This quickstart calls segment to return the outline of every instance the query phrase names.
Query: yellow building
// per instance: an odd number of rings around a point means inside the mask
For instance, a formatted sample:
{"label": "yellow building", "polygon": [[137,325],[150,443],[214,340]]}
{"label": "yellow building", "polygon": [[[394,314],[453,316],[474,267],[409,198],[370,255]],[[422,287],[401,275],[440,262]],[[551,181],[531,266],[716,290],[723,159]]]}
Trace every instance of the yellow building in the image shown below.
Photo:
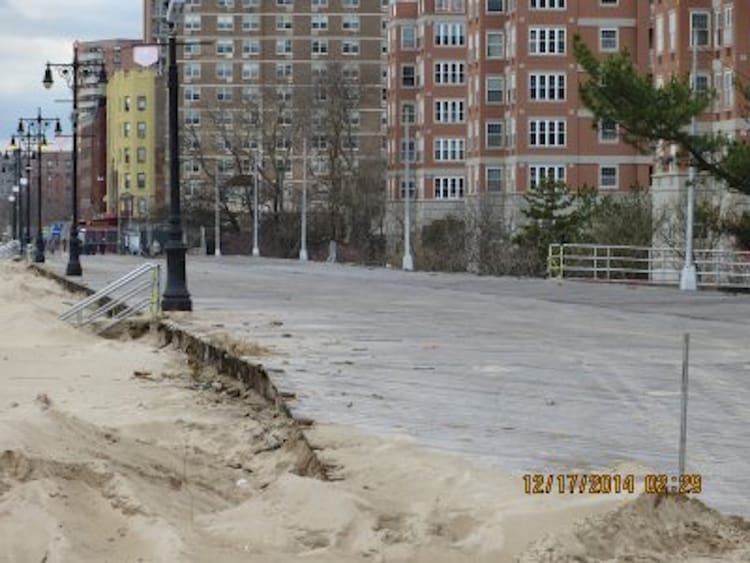
{"label": "yellow building", "polygon": [[157,76],[153,68],[116,71],[107,84],[107,213],[131,220],[151,220],[156,210],[163,204],[164,192],[162,168],[163,154],[161,147],[157,116]]}

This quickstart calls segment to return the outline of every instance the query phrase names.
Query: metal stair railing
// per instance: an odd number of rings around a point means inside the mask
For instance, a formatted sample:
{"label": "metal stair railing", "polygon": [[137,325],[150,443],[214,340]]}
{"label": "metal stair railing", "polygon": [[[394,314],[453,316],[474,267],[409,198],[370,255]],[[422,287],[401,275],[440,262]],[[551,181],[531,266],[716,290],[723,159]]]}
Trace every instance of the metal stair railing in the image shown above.
{"label": "metal stair railing", "polygon": [[130,317],[144,310],[148,307],[153,318],[159,313],[161,307],[160,294],[161,285],[160,266],[152,263],[147,263],[142,265],[78,303],[58,317],[64,321],[68,321],[77,326],[84,326],[109,313],[113,320],[98,330],[102,332],[111,328]]}

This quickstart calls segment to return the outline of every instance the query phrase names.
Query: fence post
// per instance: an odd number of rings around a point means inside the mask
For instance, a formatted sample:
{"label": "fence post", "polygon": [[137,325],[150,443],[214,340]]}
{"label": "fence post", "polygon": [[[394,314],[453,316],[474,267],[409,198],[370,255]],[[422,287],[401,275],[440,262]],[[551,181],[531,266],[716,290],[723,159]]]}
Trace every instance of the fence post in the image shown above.
{"label": "fence post", "polygon": [[678,469],[678,475],[685,475],[686,451],[687,415],[688,383],[689,344],[690,340],[690,333],[684,333],[683,338],[682,378],[681,389],[681,418],[680,433]]}
{"label": "fence post", "polygon": [[607,280],[610,281],[611,279],[611,247],[607,245],[607,257],[606,266]]}
{"label": "fence post", "polygon": [[598,245],[594,245],[594,258],[593,262],[594,276],[594,280],[598,280]]}

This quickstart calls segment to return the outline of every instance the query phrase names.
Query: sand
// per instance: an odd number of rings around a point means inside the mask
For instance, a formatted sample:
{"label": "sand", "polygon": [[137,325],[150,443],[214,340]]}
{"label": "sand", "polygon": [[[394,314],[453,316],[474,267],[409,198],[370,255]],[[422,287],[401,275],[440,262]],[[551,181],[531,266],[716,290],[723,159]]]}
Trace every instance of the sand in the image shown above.
{"label": "sand", "polygon": [[[32,275],[18,264],[0,263],[0,554],[0,562],[276,562],[495,562],[512,561],[537,540],[523,561],[565,561],[571,547],[597,561],[619,552],[616,534],[596,544],[594,526],[617,530],[605,520],[576,529],[573,524],[581,518],[609,514],[616,508],[644,510],[632,497],[525,496],[520,475],[507,475],[451,454],[421,449],[407,436],[364,436],[342,427],[315,424],[305,432],[328,469],[329,481],[303,476],[292,440],[296,430],[293,421],[255,394],[246,392],[210,369],[197,369],[180,354],[147,336],[138,340],[102,338],[57,321],[57,315],[75,300],[51,281]],[[634,528],[626,542],[639,545],[639,521],[651,525],[648,515],[636,513],[621,526]],[[258,357],[274,353],[273,349],[253,350]],[[707,527],[724,526],[709,518]],[[735,536],[741,547],[747,536]]]}

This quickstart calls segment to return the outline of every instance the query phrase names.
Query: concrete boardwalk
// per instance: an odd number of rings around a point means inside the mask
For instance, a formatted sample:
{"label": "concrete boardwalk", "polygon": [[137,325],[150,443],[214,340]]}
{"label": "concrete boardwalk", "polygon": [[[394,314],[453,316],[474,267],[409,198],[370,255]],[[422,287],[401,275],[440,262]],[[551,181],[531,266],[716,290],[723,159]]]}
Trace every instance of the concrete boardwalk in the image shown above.
{"label": "concrete boardwalk", "polygon": [[[631,462],[673,475],[677,469],[682,332],[692,334],[688,448],[688,471],[703,474],[704,501],[726,511],[750,516],[750,297],[707,292],[687,294],[673,289],[612,286],[556,281],[485,278],[468,275],[415,273],[324,264],[234,257],[188,257],[188,282],[196,313],[180,317],[180,322],[208,333],[230,332],[232,337],[270,347],[275,354],[260,361],[275,371],[276,384],[297,394],[296,411],[321,421],[350,425],[367,432],[401,432],[414,436],[420,443],[484,458],[507,470],[557,472],[604,469]],[[96,289],[136,266],[142,259],[108,256],[85,257],[82,282]],[[46,267],[62,273],[64,265],[57,256]]]}

